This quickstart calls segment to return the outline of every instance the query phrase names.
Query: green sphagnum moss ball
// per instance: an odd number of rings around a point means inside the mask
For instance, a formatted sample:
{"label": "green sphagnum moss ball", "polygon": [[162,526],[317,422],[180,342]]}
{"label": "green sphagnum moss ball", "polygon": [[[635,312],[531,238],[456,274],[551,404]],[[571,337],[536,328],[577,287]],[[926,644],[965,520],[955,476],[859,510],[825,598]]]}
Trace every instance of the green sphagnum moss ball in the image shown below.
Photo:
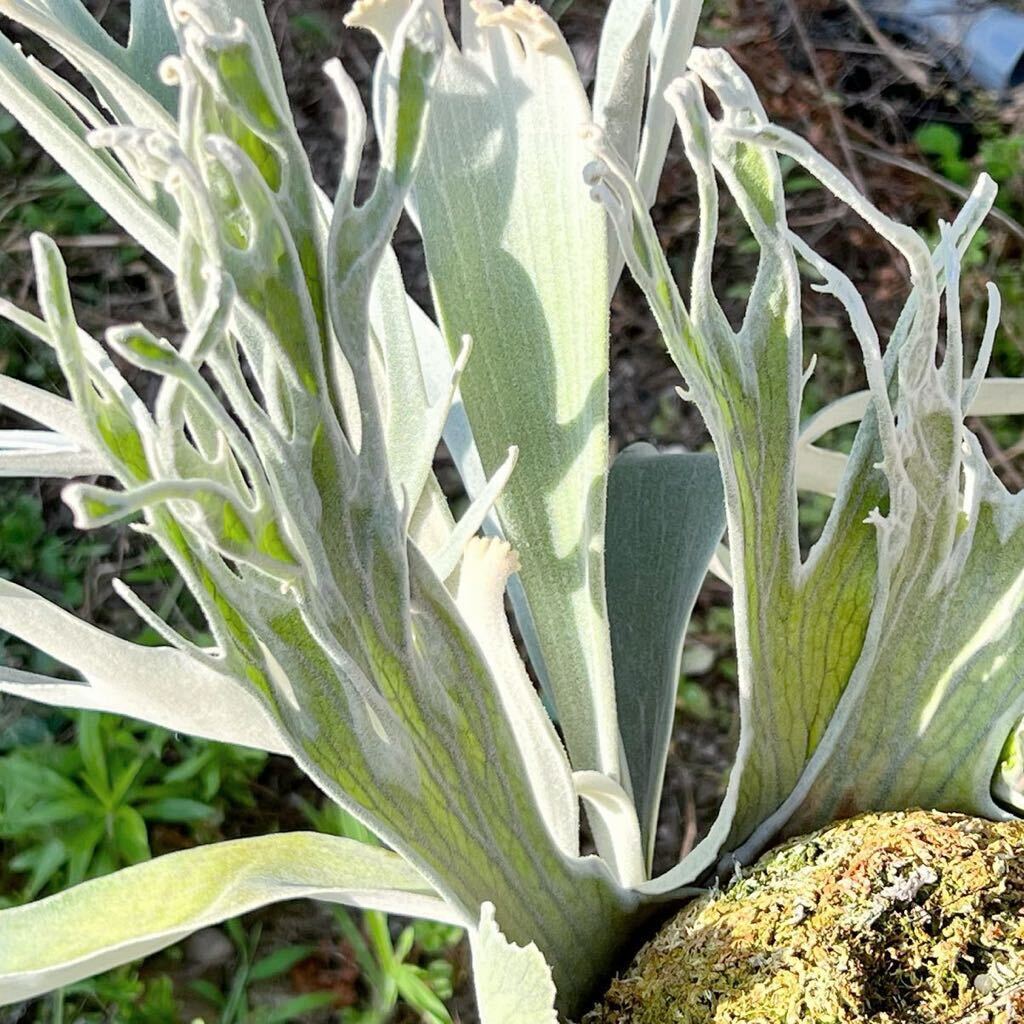
{"label": "green sphagnum moss ball", "polygon": [[1024,821],[994,823],[960,815],[913,811],[860,816],[782,845],[722,890],[697,900],[670,921],[611,986],[602,1005],[586,1017],[586,1024],[973,1024],[1024,1024]]}

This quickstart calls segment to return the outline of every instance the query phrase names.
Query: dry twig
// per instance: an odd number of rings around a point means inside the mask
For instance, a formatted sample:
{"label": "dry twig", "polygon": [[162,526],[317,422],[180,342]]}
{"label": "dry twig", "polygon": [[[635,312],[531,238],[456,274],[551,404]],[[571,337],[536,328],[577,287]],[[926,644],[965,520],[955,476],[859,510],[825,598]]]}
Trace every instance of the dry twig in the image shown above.
{"label": "dry twig", "polygon": [[[969,190],[951,181],[928,167],[896,154],[877,148],[854,143],[853,148],[856,152],[931,181],[962,201],[966,201],[970,194]],[[998,223],[1020,241],[1024,243],[1024,225],[998,208],[994,207],[989,211],[989,217]]]}
{"label": "dry twig", "polygon": [[859,171],[851,144],[841,117],[829,96],[831,90],[824,76],[798,5],[798,0],[784,0],[790,14],[794,29],[807,59],[819,90],[825,100],[830,120],[844,158],[850,178],[862,194],[870,198],[865,181]]}
{"label": "dry twig", "polygon": [[860,0],[845,0],[846,4],[861,24],[865,31],[880,50],[905,77],[923,91],[930,91],[931,85],[927,72],[916,64],[907,54],[892,42],[879,28],[874,19],[864,7]]}
{"label": "dry twig", "polygon": [[1002,469],[1005,483],[1016,491],[1024,490],[1024,477],[1015,465],[1013,459],[1004,451],[985,420],[977,419],[972,421],[971,429],[978,437],[990,461],[996,469]]}

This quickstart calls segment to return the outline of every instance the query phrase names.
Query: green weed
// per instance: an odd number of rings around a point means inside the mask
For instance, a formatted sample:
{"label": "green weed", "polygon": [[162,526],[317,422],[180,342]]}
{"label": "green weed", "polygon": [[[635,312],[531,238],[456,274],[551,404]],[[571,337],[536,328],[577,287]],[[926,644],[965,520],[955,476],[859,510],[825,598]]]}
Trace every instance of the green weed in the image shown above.
{"label": "green weed", "polygon": [[[188,841],[211,839],[228,805],[251,806],[249,786],[266,761],[265,753],[189,738],[178,738],[162,729],[95,712],[73,712],[54,733],[48,730],[34,742],[24,743],[23,736],[0,734],[0,789],[0,839],[5,843],[7,877],[0,904],[19,903],[151,857],[150,826],[158,824],[179,827]],[[66,734],[73,734],[73,742],[60,742]]]}

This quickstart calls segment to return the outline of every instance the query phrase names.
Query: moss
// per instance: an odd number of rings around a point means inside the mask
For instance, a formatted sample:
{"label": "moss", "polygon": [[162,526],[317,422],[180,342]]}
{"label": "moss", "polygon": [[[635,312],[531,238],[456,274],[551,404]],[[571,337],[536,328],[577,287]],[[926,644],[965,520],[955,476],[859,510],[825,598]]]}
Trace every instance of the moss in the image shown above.
{"label": "moss", "polygon": [[692,903],[668,923],[611,986],[603,1004],[585,1018],[586,1024],[794,1024],[799,1021],[823,1024],[1016,1024],[1024,1021],[1024,821],[993,823],[960,815],[915,811],[861,816],[788,843],[769,854],[728,886]]}

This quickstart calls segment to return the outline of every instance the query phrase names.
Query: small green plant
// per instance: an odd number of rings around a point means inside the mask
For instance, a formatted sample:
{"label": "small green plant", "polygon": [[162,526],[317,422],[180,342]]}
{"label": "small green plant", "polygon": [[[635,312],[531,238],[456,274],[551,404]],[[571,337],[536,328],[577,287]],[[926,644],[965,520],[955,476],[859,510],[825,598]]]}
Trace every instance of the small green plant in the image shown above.
{"label": "small green plant", "polygon": [[[127,518],[172,561],[208,623],[209,641],[184,636],[123,584],[117,592],[165,644],[150,648],[107,636],[20,585],[0,580],[0,626],[78,670],[80,684],[3,669],[3,690],[39,701],[137,716],[174,730],[286,754],[383,844],[303,831],[257,836],[170,853],[0,914],[0,999],[14,1003],[172,944],[188,933],[273,901],[301,896],[442,922],[468,932],[479,1012],[486,1024],[545,1024],[581,1014],[667,903],[686,901],[700,882],[748,863],[784,834],[866,810],[925,805],[999,819],[1024,815],[1024,498],[1001,485],[965,418],[1023,411],[1021,381],[986,378],[1000,314],[995,288],[975,361],[964,359],[960,261],[996,196],[986,176],[933,250],[915,231],[886,217],[801,139],[770,123],[749,81],[725,51],[690,50],[700,3],[615,0],[608,8],[591,97],[555,21],[527,0],[463,4],[458,44],[438,0],[359,0],[345,20],[375,34],[381,48],[373,106],[381,159],[365,201],[356,201],[368,119],[355,86],[336,61],[327,66],[346,124],[341,176],[333,202],[316,186],[296,133],[263,5],[253,0],[136,0],[126,47],[109,37],[78,0],[1,0],[0,8],[43,37],[83,73],[89,97],[0,39],[0,100],[141,243],[174,269],[185,334],[172,342],[135,323],[109,329],[103,344],[79,327],[68,271],[52,238],[32,236],[40,316],[0,302],[6,317],[56,352],[72,400],[0,377],[0,400],[45,429],[2,436],[5,471],[73,479],[62,495],[85,530]],[[652,857],[687,621],[709,565],[732,586],[740,737],[727,792],[712,830],[671,869],[654,876]],[[608,304],[624,262],[644,292],[716,453],[663,452],[638,444],[608,463]],[[781,157],[800,165],[904,256],[914,287],[885,346],[855,286],[788,228]],[[861,350],[869,388],[800,419],[808,369],[801,309],[802,274],[836,299]],[[675,119],[702,205],[689,300],[684,302],[649,217]],[[742,215],[759,262],[752,281],[724,285],[748,304],[738,329],[725,317],[712,276],[722,182]],[[416,932],[394,942],[381,917],[372,918],[366,956],[391,1004],[400,995],[443,1020],[438,993],[406,959]],[[404,210],[421,233],[437,322],[408,298],[389,242]],[[432,470],[442,436],[472,499],[456,521]],[[819,538],[806,555],[800,548],[798,491],[833,498]],[[816,443],[847,423],[858,425],[848,452]],[[118,368],[128,363],[152,388],[149,405]],[[507,617],[506,591],[533,674],[528,673]],[[597,851],[581,851],[581,804]],[[238,986],[245,989],[256,947],[249,941]],[[533,680],[557,713],[557,733]]]}
{"label": "small green plant", "polygon": [[[406,925],[395,940],[390,933],[387,915],[374,911],[365,912],[362,919],[362,929],[355,927],[352,917],[341,908],[336,913],[340,931],[354,950],[365,981],[371,993],[370,1006],[352,1015],[352,1024],[383,1024],[391,1019],[400,1003],[417,1013],[424,1024],[452,1024],[443,1001],[453,995],[451,963],[442,957],[431,959],[423,967],[407,962],[423,929],[414,924]],[[428,941],[437,941],[440,937],[427,931]],[[461,936],[461,929],[455,929],[457,942]],[[448,934],[442,942],[453,937]]]}
{"label": "small green plant", "polygon": [[172,980],[165,974],[143,978],[132,967],[123,967],[96,978],[80,981],[54,994],[45,1004],[41,1005],[36,1020],[39,1024],[61,1024],[72,1019],[78,1024],[106,1024],[113,1019],[119,1024],[182,1024],[181,1008],[174,996]]}
{"label": "small green plant", "polygon": [[0,756],[0,836],[9,852],[5,870],[25,877],[17,898],[23,901],[150,858],[148,826],[157,823],[181,826],[201,838],[214,836],[226,798],[244,806],[252,803],[249,785],[267,757],[259,751],[187,739],[173,739],[166,730],[127,722],[115,716],[79,710],[66,724],[74,730],[74,744],[58,743],[48,730],[38,742],[23,744]]}
{"label": "small green plant", "polygon": [[191,982],[191,988],[217,1009],[217,1024],[285,1024],[308,1012],[330,1006],[334,998],[331,992],[309,992],[283,1000],[274,1005],[254,1005],[250,988],[280,977],[312,953],[312,947],[305,945],[284,946],[262,957],[257,956],[262,930],[258,923],[247,930],[239,920],[226,921],[225,929],[237,952],[236,966],[226,992],[209,982],[201,980]]}
{"label": "small green plant", "polygon": [[971,181],[975,173],[970,161],[962,157],[963,141],[961,134],[950,125],[938,121],[921,126],[914,134],[914,140],[919,150],[934,161],[941,173],[956,184],[963,185]]}
{"label": "small green plant", "polygon": [[1000,188],[994,204],[1012,216],[1019,217],[1024,207],[1024,170],[1021,165],[1024,154],[1024,134],[1004,132],[998,124],[981,124],[982,137],[978,143],[976,155],[970,158],[963,156],[964,144],[962,134],[950,125],[939,122],[931,122],[921,126],[914,134],[914,140],[919,150],[932,161],[941,174],[957,185],[968,186],[979,171],[987,173]]}
{"label": "small green plant", "polygon": [[[963,140],[956,130],[947,125],[935,123],[922,126],[914,136],[918,146],[944,175],[959,185],[966,185],[978,171],[984,171],[997,185],[994,205],[1019,224],[1024,217],[1024,134],[1009,132],[993,119],[982,119],[978,127],[981,137],[975,154],[968,160],[962,156]],[[962,255],[966,298],[965,323],[980,319],[978,298],[970,302],[970,288],[977,283],[980,288],[986,274],[992,274],[1003,298],[1003,328],[995,339],[991,357],[995,372],[1018,378],[1024,371],[1024,304],[1021,284],[1024,274],[1020,256],[1002,260],[993,270],[990,262],[991,232],[981,227]],[[1020,452],[1021,420],[1017,417],[994,416],[988,421],[988,429],[999,444],[1013,455]],[[936,233],[931,242],[939,241]]]}
{"label": "small green plant", "polygon": [[[370,994],[370,1006],[351,1012],[351,1024],[384,1024],[391,1019],[400,1002],[417,1012],[427,1024],[452,1024],[443,1001],[453,994],[451,961],[440,955],[462,942],[464,931],[459,927],[432,921],[415,921],[405,926],[393,942],[388,915],[378,911],[363,911],[358,920],[346,909],[338,906],[334,912],[341,935],[353,950]],[[377,846],[374,835],[344,809],[333,803],[317,808],[303,802],[303,809],[311,824],[320,831]],[[430,957],[423,966],[408,961],[415,948]]]}
{"label": "small green plant", "polygon": [[66,608],[78,608],[84,597],[82,581],[84,571],[93,560],[103,557],[111,549],[108,541],[76,535],[73,542],[49,528],[43,516],[42,503],[38,496],[12,489],[0,494],[0,569],[6,578],[32,579],[49,593],[54,601]]}

